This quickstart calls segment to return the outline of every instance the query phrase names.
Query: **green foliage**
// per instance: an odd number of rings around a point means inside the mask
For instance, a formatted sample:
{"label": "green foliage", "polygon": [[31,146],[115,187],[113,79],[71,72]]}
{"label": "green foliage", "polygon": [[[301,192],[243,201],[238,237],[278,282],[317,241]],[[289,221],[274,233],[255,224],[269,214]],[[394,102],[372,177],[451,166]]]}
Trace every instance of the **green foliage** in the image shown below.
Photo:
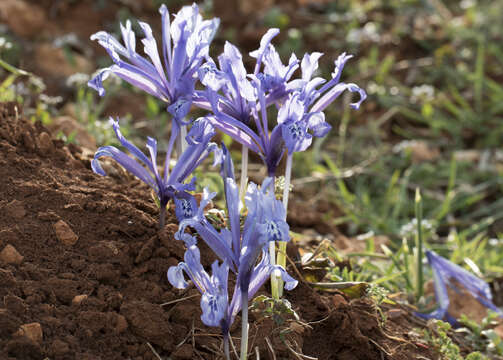
{"label": "green foliage", "polygon": [[264,295],[260,295],[253,299],[250,307],[250,311],[257,313],[260,317],[273,319],[277,326],[281,326],[285,324],[288,319],[292,319],[299,320],[299,316],[297,314],[293,309],[290,302],[285,299],[281,299],[277,300]]}
{"label": "green foliage", "polygon": [[480,324],[470,319],[463,314],[459,320],[459,321],[469,332],[466,338],[470,340],[475,350],[486,351],[501,356],[503,355],[503,341],[492,328],[498,324],[499,314],[489,310],[487,317],[483,319]]}

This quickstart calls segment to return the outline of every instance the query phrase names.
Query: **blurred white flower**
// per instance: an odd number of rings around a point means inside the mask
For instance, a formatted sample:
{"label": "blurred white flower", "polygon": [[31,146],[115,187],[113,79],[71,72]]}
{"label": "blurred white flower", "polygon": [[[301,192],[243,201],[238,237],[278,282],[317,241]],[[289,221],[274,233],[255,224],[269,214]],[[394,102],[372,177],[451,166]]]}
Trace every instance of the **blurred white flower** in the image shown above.
{"label": "blurred white flower", "polygon": [[435,90],[432,86],[427,84],[423,84],[423,85],[413,87],[412,89],[412,93],[410,99],[412,103],[425,102],[429,102],[433,100],[435,94]]}

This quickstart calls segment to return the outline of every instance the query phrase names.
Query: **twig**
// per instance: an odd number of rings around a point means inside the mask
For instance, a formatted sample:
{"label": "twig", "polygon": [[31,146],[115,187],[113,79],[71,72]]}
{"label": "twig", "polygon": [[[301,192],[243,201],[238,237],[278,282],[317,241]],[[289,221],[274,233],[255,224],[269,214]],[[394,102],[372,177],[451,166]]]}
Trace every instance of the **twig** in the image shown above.
{"label": "twig", "polygon": [[149,342],[146,343],[147,345],[156,357],[160,360],[162,360],[162,358],[160,356]]}
{"label": "twig", "polygon": [[267,346],[272,358],[272,360],[276,360],[276,356],[274,350],[270,341],[268,337],[266,335],[265,339]]}
{"label": "twig", "polygon": [[186,297],[177,299],[160,304],[160,306],[165,306],[173,304],[187,300],[195,297],[199,296],[199,294],[195,294]]}
{"label": "twig", "polygon": [[284,343],[288,349],[297,359],[302,360],[304,359],[309,360],[317,360],[319,359],[315,357],[311,357],[297,352],[290,346],[288,341],[285,341]]}
{"label": "twig", "polygon": [[229,336],[230,343],[234,354],[235,354],[236,358],[239,359],[239,355],[238,354],[235,346],[232,339],[232,336]]}
{"label": "twig", "polygon": [[375,341],[371,338],[369,338],[369,342],[370,340],[377,348],[388,356],[390,357],[394,354],[390,353]]}

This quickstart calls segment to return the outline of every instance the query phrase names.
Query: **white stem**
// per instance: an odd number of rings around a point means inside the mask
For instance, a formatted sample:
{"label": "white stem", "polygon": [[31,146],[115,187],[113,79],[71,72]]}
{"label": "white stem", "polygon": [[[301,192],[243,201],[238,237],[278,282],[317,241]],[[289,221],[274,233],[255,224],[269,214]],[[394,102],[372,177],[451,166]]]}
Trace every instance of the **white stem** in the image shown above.
{"label": "white stem", "polygon": [[241,295],[242,297],[242,326],[241,347],[240,360],[247,360],[248,342],[248,332],[249,328],[248,319],[248,291],[242,291]]}
{"label": "white stem", "polygon": [[245,194],[247,181],[248,163],[248,148],[244,145],[242,145],[242,154],[241,169],[240,190],[240,198],[243,199]]}
{"label": "white stem", "polygon": [[287,211],[288,205],[288,201],[290,189],[291,176],[292,164],[293,154],[289,153],[287,157],[286,167],[285,172],[285,178],[283,196],[283,203],[285,210],[285,214]]}
{"label": "white stem", "polygon": [[187,129],[186,125],[182,125],[180,129],[179,148],[180,151],[178,157],[180,157],[187,147],[186,137],[187,135]]}

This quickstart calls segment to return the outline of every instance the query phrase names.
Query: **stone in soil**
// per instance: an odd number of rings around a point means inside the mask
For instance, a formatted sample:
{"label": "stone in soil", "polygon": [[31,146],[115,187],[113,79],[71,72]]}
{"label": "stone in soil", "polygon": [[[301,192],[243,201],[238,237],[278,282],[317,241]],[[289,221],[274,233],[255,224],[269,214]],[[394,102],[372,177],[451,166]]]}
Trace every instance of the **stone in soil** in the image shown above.
{"label": "stone in soil", "polygon": [[78,240],[78,236],[74,233],[70,226],[64,221],[62,220],[57,221],[59,222],[54,223],[53,227],[57,237],[61,243],[65,245],[70,246],[74,245]]}
{"label": "stone in soil", "polygon": [[0,253],[0,260],[8,264],[20,265],[24,257],[11,245],[9,244],[8,243]]}

